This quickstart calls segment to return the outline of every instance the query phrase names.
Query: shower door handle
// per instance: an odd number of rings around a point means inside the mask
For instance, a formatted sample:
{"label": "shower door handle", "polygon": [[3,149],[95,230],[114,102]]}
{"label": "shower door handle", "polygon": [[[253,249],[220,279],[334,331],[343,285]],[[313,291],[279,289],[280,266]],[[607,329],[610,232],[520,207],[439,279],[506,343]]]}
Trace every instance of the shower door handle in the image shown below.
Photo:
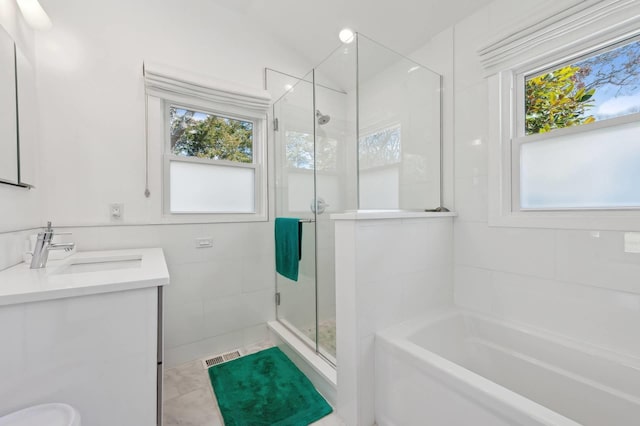
{"label": "shower door handle", "polygon": [[310,208],[312,212],[318,214],[322,214],[325,212],[326,208],[330,206],[328,203],[326,203],[324,199],[320,197],[319,197],[312,201],[310,205]]}

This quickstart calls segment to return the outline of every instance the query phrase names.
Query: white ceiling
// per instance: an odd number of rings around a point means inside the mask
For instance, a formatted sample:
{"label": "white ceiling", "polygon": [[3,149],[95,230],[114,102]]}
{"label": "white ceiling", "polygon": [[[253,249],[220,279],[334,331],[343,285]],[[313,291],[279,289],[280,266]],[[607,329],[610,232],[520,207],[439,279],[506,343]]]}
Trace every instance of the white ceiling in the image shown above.
{"label": "white ceiling", "polygon": [[317,64],[340,44],[337,36],[340,29],[349,27],[403,54],[407,55],[427,42],[431,37],[491,2],[490,0],[295,0],[212,0],[247,17],[250,23],[273,35],[277,39],[294,50],[312,65]]}

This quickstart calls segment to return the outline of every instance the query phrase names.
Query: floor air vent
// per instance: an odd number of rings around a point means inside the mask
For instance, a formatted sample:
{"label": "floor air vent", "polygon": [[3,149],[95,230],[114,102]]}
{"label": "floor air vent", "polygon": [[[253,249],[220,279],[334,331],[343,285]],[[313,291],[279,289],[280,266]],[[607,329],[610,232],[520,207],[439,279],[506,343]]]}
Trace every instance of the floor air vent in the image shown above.
{"label": "floor air vent", "polygon": [[240,352],[236,350],[237,351],[230,352],[223,355],[224,361],[229,361],[240,357]]}
{"label": "floor air vent", "polygon": [[239,358],[241,356],[240,351],[236,350],[234,351],[215,356],[208,358],[202,360],[204,367],[207,368],[235,359]]}

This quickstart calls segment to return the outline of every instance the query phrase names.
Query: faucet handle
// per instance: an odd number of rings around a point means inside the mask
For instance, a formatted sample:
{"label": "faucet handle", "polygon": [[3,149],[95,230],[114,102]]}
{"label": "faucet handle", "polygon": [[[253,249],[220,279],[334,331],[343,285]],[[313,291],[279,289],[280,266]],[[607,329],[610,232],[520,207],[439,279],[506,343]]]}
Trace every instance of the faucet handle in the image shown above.
{"label": "faucet handle", "polygon": [[[47,222],[47,227],[45,230],[45,232],[54,234],[54,230],[52,227],[52,222],[50,221]],[[70,235],[73,233],[69,232],[55,232],[55,235]]]}

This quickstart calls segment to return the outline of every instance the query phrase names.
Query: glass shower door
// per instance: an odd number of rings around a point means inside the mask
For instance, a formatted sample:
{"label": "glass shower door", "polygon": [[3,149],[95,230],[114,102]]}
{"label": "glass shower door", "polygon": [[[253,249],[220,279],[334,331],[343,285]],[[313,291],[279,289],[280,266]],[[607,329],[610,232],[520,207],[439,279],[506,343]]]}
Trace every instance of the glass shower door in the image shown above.
{"label": "glass shower door", "polygon": [[276,217],[297,217],[303,219],[302,257],[300,263],[300,279],[295,283],[277,273],[276,283],[280,301],[277,310],[277,319],[331,363],[336,364],[336,305],[334,224],[329,215],[357,208],[357,154],[356,75],[356,44],[340,46],[309,74],[301,79],[287,80],[282,73],[268,77],[271,92],[277,94],[283,87],[287,90],[274,101],[274,117],[278,122],[275,134]]}
{"label": "glass shower door", "polygon": [[317,350],[315,337],[317,320],[316,305],[316,216],[311,207],[315,198],[314,145],[313,76],[311,73],[301,79],[288,83],[285,94],[274,103],[274,116],[278,122],[275,132],[275,153],[276,157],[275,174],[275,185],[276,217],[288,217],[301,218],[302,239],[298,281],[291,280],[276,273],[276,286],[278,294],[277,319],[315,350]]}

